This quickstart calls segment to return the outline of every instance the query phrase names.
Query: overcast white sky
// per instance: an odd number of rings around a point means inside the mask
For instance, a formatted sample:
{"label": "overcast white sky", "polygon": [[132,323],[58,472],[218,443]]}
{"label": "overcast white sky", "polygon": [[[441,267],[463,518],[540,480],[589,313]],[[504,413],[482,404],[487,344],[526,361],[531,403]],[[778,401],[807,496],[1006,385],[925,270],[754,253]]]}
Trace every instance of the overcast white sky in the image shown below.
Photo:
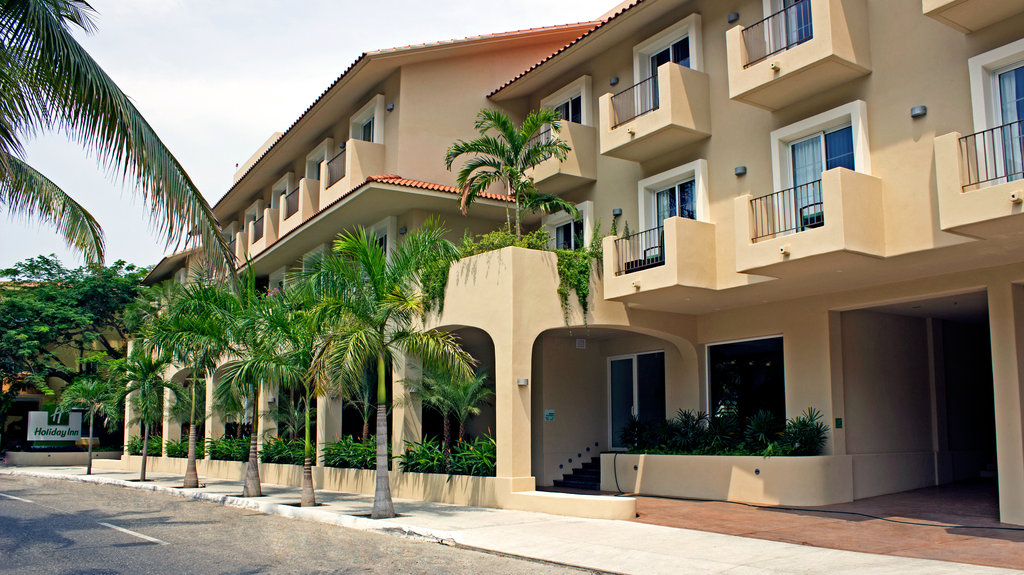
{"label": "overcast white sky", "polygon": [[[80,35],[80,41],[135,103],[212,204],[229,188],[236,163],[242,163],[272,132],[285,129],[362,51],[496,32],[596,19],[619,2],[594,0],[305,0],[298,2],[274,0],[92,0],[98,15],[98,32],[91,36]],[[144,207],[78,147],[58,135],[46,135],[26,143],[28,162],[56,182],[97,217],[106,234],[108,263],[120,259],[143,265],[153,265],[164,255],[164,242],[149,227]],[[0,215],[0,269],[34,255],[55,253],[69,266],[81,265],[81,259],[68,250],[50,228]]]}

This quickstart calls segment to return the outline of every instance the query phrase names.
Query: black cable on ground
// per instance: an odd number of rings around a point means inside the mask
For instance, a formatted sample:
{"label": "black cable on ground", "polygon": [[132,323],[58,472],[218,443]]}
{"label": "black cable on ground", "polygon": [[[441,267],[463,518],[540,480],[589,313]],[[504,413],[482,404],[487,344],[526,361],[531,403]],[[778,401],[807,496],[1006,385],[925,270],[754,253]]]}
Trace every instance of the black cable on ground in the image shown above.
{"label": "black cable on ground", "polygon": [[930,527],[939,527],[953,529],[999,530],[1024,532],[1024,527],[992,526],[976,526],[918,522],[888,518],[860,512],[836,510],[792,507],[783,507],[714,499],[702,499],[678,497],[635,494],[635,495],[655,499],[662,499],[697,502],[707,502],[726,503],[759,509],[781,511],[808,512],[856,516],[900,524]]}

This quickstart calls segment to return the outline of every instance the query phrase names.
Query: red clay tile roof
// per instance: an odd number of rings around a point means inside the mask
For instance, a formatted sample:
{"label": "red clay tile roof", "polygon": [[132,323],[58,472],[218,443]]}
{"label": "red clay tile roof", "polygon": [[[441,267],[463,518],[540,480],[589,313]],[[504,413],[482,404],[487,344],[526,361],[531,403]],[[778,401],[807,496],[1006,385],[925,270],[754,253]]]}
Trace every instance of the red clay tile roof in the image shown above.
{"label": "red clay tile roof", "polygon": [[[355,188],[356,189],[367,183],[376,182],[428,190],[446,192],[454,194],[461,194],[460,189],[452,186],[407,179],[399,177],[398,175],[387,174],[381,175],[369,176],[366,181]],[[509,196],[485,192],[477,195],[481,198],[502,201],[512,201]]]}
{"label": "red clay tile roof", "polygon": [[369,57],[394,52],[432,47],[484,39],[500,38],[510,36],[570,28],[586,25],[592,22],[584,22],[533,28],[521,30],[473,36],[460,39],[456,39],[364,52],[343,71],[299,116],[238,178],[234,183],[213,206],[214,209],[223,202],[238,185],[283,139],[300,121],[316,107],[318,103],[358,65]]}
{"label": "red clay tile roof", "polygon": [[506,88],[526,75],[586,38],[599,29],[636,6],[644,2],[644,0],[636,0],[600,21],[594,21],[598,23],[587,31],[549,56],[541,60],[488,94],[488,98],[492,97],[502,90]]}

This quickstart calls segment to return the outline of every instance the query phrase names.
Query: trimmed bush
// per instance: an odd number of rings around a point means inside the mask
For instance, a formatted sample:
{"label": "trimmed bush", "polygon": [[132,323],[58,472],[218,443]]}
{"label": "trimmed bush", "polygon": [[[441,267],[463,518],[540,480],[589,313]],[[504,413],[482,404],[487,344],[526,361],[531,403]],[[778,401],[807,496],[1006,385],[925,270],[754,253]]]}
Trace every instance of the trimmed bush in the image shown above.
{"label": "trimmed bush", "polygon": [[248,461],[250,445],[250,438],[246,437],[238,438],[220,437],[222,438],[212,438],[207,440],[207,447],[212,460],[229,461]]}
{"label": "trimmed bush", "polygon": [[[158,435],[150,435],[148,439],[148,456],[162,456],[162,437]],[[129,455],[141,456],[142,452],[143,440],[141,436],[133,435],[129,439],[126,445],[127,450]]]}
{"label": "trimmed bush", "polygon": [[495,476],[496,466],[496,442],[491,436],[483,436],[471,441],[457,441],[452,446],[450,458],[446,460],[441,442],[435,438],[429,438],[419,443],[407,443],[405,452],[397,457],[403,471],[410,472],[476,476],[484,477]]}
{"label": "trimmed bush", "polygon": [[[304,461],[304,440],[288,440],[281,438],[273,438],[263,443],[263,447],[259,455],[261,462],[268,463],[298,465],[303,465]],[[315,452],[313,456],[315,459]]]}
{"label": "trimmed bush", "polygon": [[323,464],[328,467],[362,469],[376,469],[376,449],[375,436],[369,436],[362,441],[350,436],[332,443],[326,443],[324,447]]}
{"label": "trimmed bush", "polygon": [[[168,441],[166,445],[166,456],[170,458],[188,458],[188,438],[186,437],[176,441]],[[205,443],[201,438],[197,438],[196,445],[196,460],[205,458]]]}

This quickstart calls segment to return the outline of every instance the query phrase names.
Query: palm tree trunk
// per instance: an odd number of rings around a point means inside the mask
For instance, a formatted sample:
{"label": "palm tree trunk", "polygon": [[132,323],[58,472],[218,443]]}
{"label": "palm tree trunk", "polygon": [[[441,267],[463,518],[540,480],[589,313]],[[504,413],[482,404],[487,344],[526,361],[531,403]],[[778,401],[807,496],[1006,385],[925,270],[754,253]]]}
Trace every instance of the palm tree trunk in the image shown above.
{"label": "palm tree trunk", "polygon": [[143,435],[142,456],[140,474],[140,482],[146,482],[146,470],[148,451],[149,429],[149,424],[147,422],[143,424]]}
{"label": "palm tree trunk", "polygon": [[257,428],[256,423],[258,412],[260,386],[257,382],[255,385],[255,392],[253,398],[253,424],[250,431],[250,449],[242,497],[261,497],[262,495],[258,464]]}
{"label": "palm tree trunk", "polygon": [[302,485],[300,506],[304,507],[311,506],[316,506],[315,493],[312,476],[312,452],[310,428],[310,398],[307,396],[305,408],[305,432],[304,453]]}
{"label": "palm tree trunk", "polygon": [[444,414],[443,419],[443,445],[445,453],[450,453],[451,447],[451,433],[450,414]]}
{"label": "palm tree trunk", "polygon": [[88,459],[87,462],[87,475],[91,475],[92,461],[92,444],[93,432],[94,416],[95,412],[90,410],[89,421],[89,434],[87,452]]}
{"label": "palm tree trunk", "polygon": [[460,419],[459,423],[458,440],[460,442],[464,441],[465,424],[465,420],[464,419]]}
{"label": "palm tree trunk", "polygon": [[196,460],[196,439],[195,410],[195,383],[193,379],[191,387],[191,404],[188,451],[187,457],[186,472],[183,484],[184,488],[199,488]]}
{"label": "palm tree trunk", "polygon": [[377,362],[378,391],[377,396],[376,449],[376,485],[371,518],[376,519],[385,519],[395,517],[395,512],[391,496],[388,465],[386,404],[385,363],[383,355],[378,355]]}
{"label": "palm tree trunk", "polygon": [[369,418],[364,418],[363,423],[362,434],[360,439],[364,441],[369,434],[370,429]]}

